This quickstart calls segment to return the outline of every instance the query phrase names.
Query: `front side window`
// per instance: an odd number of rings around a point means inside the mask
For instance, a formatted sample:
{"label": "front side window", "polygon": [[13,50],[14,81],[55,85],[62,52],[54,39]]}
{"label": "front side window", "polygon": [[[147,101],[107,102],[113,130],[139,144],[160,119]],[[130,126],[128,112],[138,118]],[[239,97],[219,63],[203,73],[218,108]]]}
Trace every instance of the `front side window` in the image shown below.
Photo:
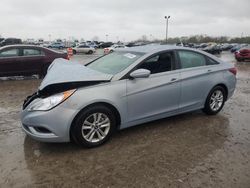
{"label": "front side window", "polygon": [[23,55],[26,56],[30,56],[41,55],[41,53],[42,55],[41,50],[33,49],[23,49]]}
{"label": "front side window", "polygon": [[10,49],[8,50],[7,50],[0,52],[0,57],[12,57],[19,56],[19,49]]}
{"label": "front side window", "polygon": [[204,56],[198,53],[190,51],[178,51],[178,54],[180,59],[181,67],[184,68],[190,68],[194,67],[205,66],[206,64],[206,60]]}
{"label": "front side window", "polygon": [[132,64],[138,59],[144,55],[144,53],[132,52],[113,52],[113,53],[106,55],[98,59],[87,65],[87,67],[92,69],[103,73],[110,74],[114,75],[122,71]]}
{"label": "front side window", "polygon": [[173,52],[167,52],[160,54],[156,55],[145,61],[138,67],[138,69],[142,69],[140,68],[146,69],[151,71],[151,74],[153,74],[170,71],[173,70],[174,60],[174,56]]}

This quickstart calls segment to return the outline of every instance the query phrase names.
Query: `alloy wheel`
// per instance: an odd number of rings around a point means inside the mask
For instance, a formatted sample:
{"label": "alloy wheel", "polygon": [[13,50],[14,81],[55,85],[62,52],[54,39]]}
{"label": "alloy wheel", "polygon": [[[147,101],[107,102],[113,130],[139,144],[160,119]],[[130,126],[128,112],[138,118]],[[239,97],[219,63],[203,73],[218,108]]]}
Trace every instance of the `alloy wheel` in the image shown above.
{"label": "alloy wheel", "polygon": [[211,110],[216,111],[218,111],[221,107],[223,104],[224,97],[222,91],[220,90],[215,90],[211,96],[209,104],[211,109]]}
{"label": "alloy wheel", "polygon": [[109,118],[106,114],[102,113],[94,113],[90,115],[84,120],[82,127],[82,135],[85,140],[89,142],[94,143],[102,141],[108,134],[110,129],[111,123],[111,122]]}

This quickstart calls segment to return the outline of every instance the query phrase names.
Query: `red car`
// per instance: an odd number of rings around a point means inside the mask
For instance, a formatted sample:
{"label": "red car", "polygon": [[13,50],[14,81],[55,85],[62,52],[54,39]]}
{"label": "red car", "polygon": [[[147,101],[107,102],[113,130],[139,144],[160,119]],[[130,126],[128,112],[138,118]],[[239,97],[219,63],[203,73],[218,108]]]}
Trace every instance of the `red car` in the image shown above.
{"label": "red car", "polygon": [[248,48],[245,47],[241,49],[240,50],[235,52],[235,57],[237,61],[239,61],[250,60],[250,47]]}
{"label": "red car", "polygon": [[22,75],[25,76],[30,75],[37,74],[41,77],[45,76],[47,72],[47,69],[52,62],[57,58],[61,58],[68,59],[68,57],[67,53],[56,52],[56,51],[42,47],[29,45],[11,45],[9,46],[5,46],[1,48],[0,49],[0,77],[7,76],[18,76]]}

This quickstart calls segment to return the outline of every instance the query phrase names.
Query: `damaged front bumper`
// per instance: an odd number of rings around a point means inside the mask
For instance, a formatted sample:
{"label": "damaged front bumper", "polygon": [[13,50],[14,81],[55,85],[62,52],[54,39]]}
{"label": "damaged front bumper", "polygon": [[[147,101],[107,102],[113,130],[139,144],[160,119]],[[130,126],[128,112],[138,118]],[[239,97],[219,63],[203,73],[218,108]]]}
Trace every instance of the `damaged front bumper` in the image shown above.
{"label": "damaged front bumper", "polygon": [[[69,142],[70,140],[70,127],[74,118],[78,112],[77,110],[68,108],[63,104],[61,104],[58,106],[48,111],[29,111],[25,107],[21,114],[21,117],[22,127],[25,133],[29,136],[36,140],[43,142]],[[32,100],[30,103],[30,97],[26,102],[24,106],[30,106],[28,105],[32,104]],[[27,104],[28,100],[29,104]]]}

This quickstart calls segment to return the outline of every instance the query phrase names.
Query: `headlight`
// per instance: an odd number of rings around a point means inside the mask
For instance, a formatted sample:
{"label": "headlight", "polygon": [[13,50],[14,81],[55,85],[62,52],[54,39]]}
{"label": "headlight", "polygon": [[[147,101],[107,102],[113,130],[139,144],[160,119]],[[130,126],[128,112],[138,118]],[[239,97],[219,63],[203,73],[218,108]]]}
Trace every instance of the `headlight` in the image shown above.
{"label": "headlight", "polygon": [[76,90],[75,88],[74,90],[70,90],[60,93],[56,94],[46,98],[42,99],[39,100],[26,109],[29,111],[45,111],[49,110],[53,108],[64,101],[72,95]]}

